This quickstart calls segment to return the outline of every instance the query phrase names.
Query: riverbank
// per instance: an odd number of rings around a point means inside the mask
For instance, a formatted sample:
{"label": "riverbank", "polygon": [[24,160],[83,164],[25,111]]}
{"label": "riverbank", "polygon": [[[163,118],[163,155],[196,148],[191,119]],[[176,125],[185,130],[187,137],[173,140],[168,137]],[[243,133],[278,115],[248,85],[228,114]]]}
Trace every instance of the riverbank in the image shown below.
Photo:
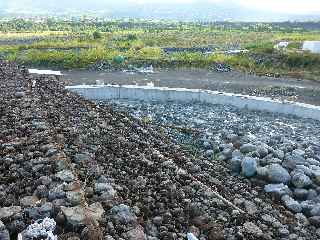
{"label": "riverbank", "polygon": [[[198,158],[181,148],[156,127],[144,121],[134,119],[126,112],[122,113],[107,105],[93,103],[64,89],[64,85],[53,77],[32,76],[12,63],[0,62],[0,145],[1,170],[0,175],[0,231],[3,237],[9,233],[13,239],[21,232],[26,237],[36,233],[26,227],[37,220],[47,217],[53,219],[57,225],[54,233],[61,239],[126,239],[130,240],[151,239],[185,239],[188,232],[192,232],[200,239],[273,239],[290,238],[319,239],[320,232],[303,215],[291,213],[280,204],[264,193],[261,188],[240,176],[233,176],[224,161],[210,161],[211,169],[205,167],[209,164],[206,159]],[[212,192],[213,190],[233,204],[228,204]]]}

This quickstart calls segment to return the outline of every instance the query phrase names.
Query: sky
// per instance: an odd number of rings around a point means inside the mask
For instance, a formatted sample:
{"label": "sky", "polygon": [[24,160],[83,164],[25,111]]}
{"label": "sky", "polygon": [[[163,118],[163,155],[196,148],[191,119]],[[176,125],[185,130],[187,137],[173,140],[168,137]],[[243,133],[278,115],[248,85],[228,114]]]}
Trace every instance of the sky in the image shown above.
{"label": "sky", "polygon": [[[309,14],[320,13],[320,0],[207,0],[208,2],[229,4],[236,3],[242,6],[251,8],[259,10],[265,10],[275,12],[293,14]],[[155,3],[167,3],[165,2],[171,3],[175,2],[176,3],[194,3],[203,1],[201,0],[127,0],[130,2],[139,4],[150,3],[154,2]]]}

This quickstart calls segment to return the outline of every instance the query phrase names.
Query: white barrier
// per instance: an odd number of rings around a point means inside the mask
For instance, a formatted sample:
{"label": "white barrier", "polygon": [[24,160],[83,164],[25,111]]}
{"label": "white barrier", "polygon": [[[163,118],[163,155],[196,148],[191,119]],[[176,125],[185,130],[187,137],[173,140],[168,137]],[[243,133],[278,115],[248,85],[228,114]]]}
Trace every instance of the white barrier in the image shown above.
{"label": "white barrier", "polygon": [[32,74],[45,75],[49,75],[62,76],[62,75],[61,71],[44,70],[34,69],[28,69],[29,73]]}
{"label": "white barrier", "polygon": [[258,97],[236,94],[194,89],[157,87],[149,86],[140,86],[126,85],[122,86],[116,85],[81,85],[79,86],[67,86],[66,89],[77,93],[88,99],[93,100],[127,99],[130,100],[155,101],[168,102],[166,101],[195,102],[214,104],[231,105],[241,109],[246,108],[245,109],[266,111],[275,113],[290,114],[295,115],[299,117],[320,120],[320,107],[313,105],[287,101],[280,101],[262,97]]}

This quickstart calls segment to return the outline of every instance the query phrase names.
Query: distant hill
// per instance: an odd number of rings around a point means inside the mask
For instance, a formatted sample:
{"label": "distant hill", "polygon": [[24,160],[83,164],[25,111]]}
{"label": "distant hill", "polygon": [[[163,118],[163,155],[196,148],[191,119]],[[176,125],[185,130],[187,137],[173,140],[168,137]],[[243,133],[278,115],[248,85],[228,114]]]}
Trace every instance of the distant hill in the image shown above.
{"label": "distant hill", "polygon": [[234,3],[213,3],[208,0],[202,0],[192,3],[176,3],[168,1],[164,3],[151,3],[135,4],[131,1],[127,0],[112,1],[92,0],[88,1],[74,0],[12,0],[0,0],[0,8],[4,13],[14,15],[25,14],[40,15],[44,14],[49,15],[61,15],[70,14],[79,15],[88,13],[113,18],[133,18],[156,19],[187,20],[198,20],[221,21],[227,20],[242,21],[277,21],[296,20],[300,21],[309,20],[320,20],[320,13],[318,16],[306,15],[305,16],[274,13],[266,11],[259,11],[255,9],[245,8]]}

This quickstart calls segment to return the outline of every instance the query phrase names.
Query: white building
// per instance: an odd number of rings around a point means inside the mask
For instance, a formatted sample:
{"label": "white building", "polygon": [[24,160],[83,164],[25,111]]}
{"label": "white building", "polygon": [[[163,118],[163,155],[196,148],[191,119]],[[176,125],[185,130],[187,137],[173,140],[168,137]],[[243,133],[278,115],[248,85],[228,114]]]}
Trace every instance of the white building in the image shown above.
{"label": "white building", "polygon": [[305,41],[303,44],[303,48],[301,48],[305,51],[310,51],[312,53],[319,53],[320,55],[320,41]]}

